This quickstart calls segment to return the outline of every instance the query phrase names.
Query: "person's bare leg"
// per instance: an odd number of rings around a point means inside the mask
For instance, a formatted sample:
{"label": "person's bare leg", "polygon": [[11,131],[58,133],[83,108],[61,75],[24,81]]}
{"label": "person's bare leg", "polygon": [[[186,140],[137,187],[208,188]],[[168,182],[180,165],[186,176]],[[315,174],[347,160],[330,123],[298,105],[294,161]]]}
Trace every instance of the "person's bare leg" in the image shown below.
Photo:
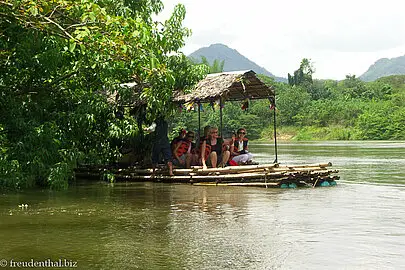
{"label": "person's bare leg", "polygon": [[173,165],[171,161],[170,161],[166,164],[168,165],[169,173],[170,176],[174,176],[173,169]]}
{"label": "person's bare leg", "polygon": [[155,176],[156,164],[152,164],[152,173],[150,177],[152,180]]}
{"label": "person's bare leg", "polygon": [[188,153],[187,153],[186,157],[186,161],[185,162],[186,168],[191,168],[192,155]]}
{"label": "person's bare leg", "polygon": [[224,151],[223,155],[222,156],[222,167],[224,167],[227,163],[230,157],[230,151]]}
{"label": "person's bare leg", "polygon": [[212,167],[212,168],[216,168],[217,166],[217,153],[215,152],[211,152],[210,155],[210,159]]}

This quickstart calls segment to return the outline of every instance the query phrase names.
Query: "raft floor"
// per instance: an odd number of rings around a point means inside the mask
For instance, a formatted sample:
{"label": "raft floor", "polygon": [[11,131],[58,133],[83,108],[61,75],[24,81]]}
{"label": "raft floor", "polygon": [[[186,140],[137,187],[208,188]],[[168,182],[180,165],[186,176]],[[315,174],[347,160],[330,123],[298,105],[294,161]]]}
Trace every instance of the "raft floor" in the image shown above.
{"label": "raft floor", "polygon": [[282,165],[276,163],[272,164],[249,165],[237,166],[231,166],[223,168],[212,168],[204,169],[199,166],[195,166],[190,169],[173,169],[174,176],[169,176],[167,168],[161,167],[156,169],[154,177],[151,177],[152,169],[148,168],[131,167],[125,168],[114,168],[87,166],[81,166],[76,171],[76,177],[99,177],[101,180],[105,174],[113,174],[115,177],[115,181],[150,182],[183,183],[189,183],[195,185],[211,185],[242,186],[271,187],[309,187],[335,185],[339,178],[337,170],[330,169],[332,163],[326,163],[303,165]]}

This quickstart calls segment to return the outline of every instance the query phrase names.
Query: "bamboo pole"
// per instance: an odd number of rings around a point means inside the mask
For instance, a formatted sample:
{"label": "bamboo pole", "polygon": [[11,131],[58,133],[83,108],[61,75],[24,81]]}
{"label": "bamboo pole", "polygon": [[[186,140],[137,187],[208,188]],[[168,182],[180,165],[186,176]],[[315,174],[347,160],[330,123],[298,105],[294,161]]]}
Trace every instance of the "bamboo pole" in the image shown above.
{"label": "bamboo pole", "polygon": [[[196,170],[188,169],[180,169],[174,170],[174,174],[182,176],[193,175],[215,175],[230,174],[239,175],[247,173],[260,173],[264,174],[273,172],[274,173],[292,173],[303,174],[307,173],[314,174],[324,174],[337,173],[337,170],[328,170],[325,168],[318,167],[306,168],[275,168],[269,167],[265,168],[257,166],[236,166],[234,167],[219,168],[201,169]],[[142,175],[146,176],[152,174],[152,169],[144,169],[140,170],[138,169],[136,170],[120,170],[114,173],[118,175],[122,175],[127,174],[131,176]],[[156,170],[156,174],[168,174],[167,170]],[[86,172],[77,172],[77,176],[78,175],[82,174]],[[91,174],[90,171],[86,173]]]}
{"label": "bamboo pole", "polygon": [[280,165],[277,167],[284,168],[282,167],[295,168],[303,168],[318,167],[322,167],[320,168],[332,166],[332,163],[330,162],[328,163],[311,164],[301,164],[291,165],[293,164],[287,165]]}
{"label": "bamboo pole", "polygon": [[201,104],[202,103],[198,102],[198,137],[200,140],[201,136],[201,110],[200,108]]}
{"label": "bamboo pole", "polygon": [[[287,170],[285,171],[303,170],[303,168],[314,168],[321,169],[332,165],[330,164],[324,163],[326,164],[300,165],[288,165],[280,166],[277,164],[246,165],[240,166],[234,166],[222,168],[214,168],[202,169],[202,167],[196,167],[189,169],[175,169],[172,171],[176,174],[187,174],[193,172],[203,173],[202,174],[215,172],[224,173],[250,172],[259,171],[264,171],[267,169],[274,171],[280,171]],[[75,170],[76,174],[83,173],[100,173],[104,171],[107,171],[115,173],[125,173],[148,174],[152,174],[152,169],[150,168],[143,169],[137,168],[122,168],[118,169],[114,168],[109,169],[105,168],[96,168],[98,169],[80,167]],[[156,168],[156,173],[163,173],[167,171],[167,169]]]}
{"label": "bamboo pole", "polygon": [[239,183],[222,183],[204,182],[198,182],[200,183],[195,183],[192,185],[201,186],[254,186],[261,187],[274,186],[278,186],[279,184],[279,182],[272,182],[268,183],[262,182],[257,182]]}
{"label": "bamboo pole", "polygon": [[280,166],[276,164],[246,165],[242,166],[233,166],[222,168],[215,168],[203,169],[198,166],[188,169],[174,169],[175,176],[168,176],[168,171],[164,168],[160,168],[156,170],[157,175],[152,179],[151,177],[152,169],[129,168],[125,169],[109,168],[99,168],[95,170],[91,168],[87,171],[81,168],[76,171],[76,176],[81,177],[99,176],[105,171],[114,172],[117,180],[135,181],[144,181],[179,182],[193,183],[206,182],[219,182],[231,184],[235,182],[239,184],[243,181],[249,181],[255,179],[259,180],[262,186],[273,185],[268,183],[279,183],[283,181],[293,182],[302,185],[302,181],[308,185],[315,187],[318,182],[322,180],[337,180],[341,177],[330,175],[339,171],[337,170],[329,170],[325,167],[331,166],[331,163],[322,163],[318,164],[288,165]]}
{"label": "bamboo pole", "polygon": [[320,178],[321,177],[317,177],[317,178],[312,187],[313,188],[315,188],[316,185]]}
{"label": "bamboo pole", "polygon": [[[201,180],[206,179],[204,180],[213,179],[217,180],[230,179],[242,179],[259,178],[263,178],[267,177],[267,179],[271,181],[275,179],[288,176],[292,179],[297,178],[302,176],[306,176],[309,174],[305,174],[294,172],[287,172],[281,171],[283,172],[253,173],[248,173],[230,174],[208,175],[203,175],[193,174],[181,176],[156,175],[153,179],[159,180],[162,179],[169,179],[173,181],[180,180]],[[135,176],[124,175],[123,177],[131,179],[152,179],[150,175],[133,175]]]}
{"label": "bamboo pole", "polygon": [[274,102],[273,115],[274,135],[274,142],[275,154],[275,158],[274,163],[278,163],[278,156],[277,139],[276,122],[276,115],[275,94],[274,96]]}
{"label": "bamboo pole", "polygon": [[260,165],[250,165],[236,166],[232,166],[221,168],[206,168],[208,169],[196,168],[192,169],[194,173],[195,172],[227,172],[238,171],[243,170],[256,169],[273,168],[277,166],[276,164],[264,164]]}
{"label": "bamboo pole", "polygon": [[[305,168],[318,167],[322,168],[327,167],[333,165],[330,163],[319,163],[321,164],[297,165],[284,165],[280,166],[279,164],[271,164],[251,165],[233,166],[222,168],[213,168],[203,169],[202,166],[194,166],[190,169],[174,169],[173,172],[182,173],[187,173],[197,171],[201,172],[232,171],[241,171],[245,170],[245,171],[253,169],[271,168],[290,169]],[[125,168],[115,169],[111,168],[109,171],[123,172],[142,173],[152,173],[152,169],[150,168],[143,169],[139,168]],[[93,171],[95,168],[85,168],[81,167],[75,170],[80,171]],[[96,171],[102,171],[106,170],[106,168],[97,168]],[[165,171],[165,169],[156,169],[156,172]]]}

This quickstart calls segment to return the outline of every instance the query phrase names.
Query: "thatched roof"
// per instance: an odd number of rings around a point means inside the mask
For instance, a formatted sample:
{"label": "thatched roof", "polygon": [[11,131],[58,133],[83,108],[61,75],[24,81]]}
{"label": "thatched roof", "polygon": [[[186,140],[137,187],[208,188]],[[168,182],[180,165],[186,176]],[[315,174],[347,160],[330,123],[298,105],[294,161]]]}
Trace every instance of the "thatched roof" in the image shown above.
{"label": "thatched roof", "polygon": [[247,98],[252,99],[266,99],[275,95],[271,88],[267,86],[257,77],[255,72],[251,70],[246,70],[244,71],[239,71],[210,74],[198,83],[191,93],[184,94],[182,93],[175,93],[174,96],[173,101],[181,103],[184,103],[192,101],[197,102],[209,102],[222,98],[229,101],[242,100]]}

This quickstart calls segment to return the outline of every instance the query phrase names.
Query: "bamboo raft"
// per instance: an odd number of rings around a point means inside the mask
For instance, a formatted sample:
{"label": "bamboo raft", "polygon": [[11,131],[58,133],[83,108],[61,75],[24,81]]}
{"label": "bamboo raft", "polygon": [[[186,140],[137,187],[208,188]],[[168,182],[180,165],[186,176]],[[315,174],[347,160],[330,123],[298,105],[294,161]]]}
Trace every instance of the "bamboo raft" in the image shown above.
{"label": "bamboo raft", "polygon": [[154,177],[151,176],[153,170],[149,168],[130,167],[126,168],[112,168],[88,166],[83,166],[76,169],[76,177],[96,177],[101,180],[105,174],[113,174],[115,181],[123,181],[142,182],[149,181],[154,182],[177,183],[189,183],[195,185],[211,185],[242,186],[271,187],[291,188],[300,187],[333,186],[340,177],[335,174],[339,171],[328,169],[333,165],[330,163],[325,163],[306,165],[282,165],[276,163],[270,164],[233,166],[222,168],[212,168],[204,169],[200,166],[195,166],[190,169],[173,169],[174,176],[169,176],[167,169],[163,167],[157,168]]}

